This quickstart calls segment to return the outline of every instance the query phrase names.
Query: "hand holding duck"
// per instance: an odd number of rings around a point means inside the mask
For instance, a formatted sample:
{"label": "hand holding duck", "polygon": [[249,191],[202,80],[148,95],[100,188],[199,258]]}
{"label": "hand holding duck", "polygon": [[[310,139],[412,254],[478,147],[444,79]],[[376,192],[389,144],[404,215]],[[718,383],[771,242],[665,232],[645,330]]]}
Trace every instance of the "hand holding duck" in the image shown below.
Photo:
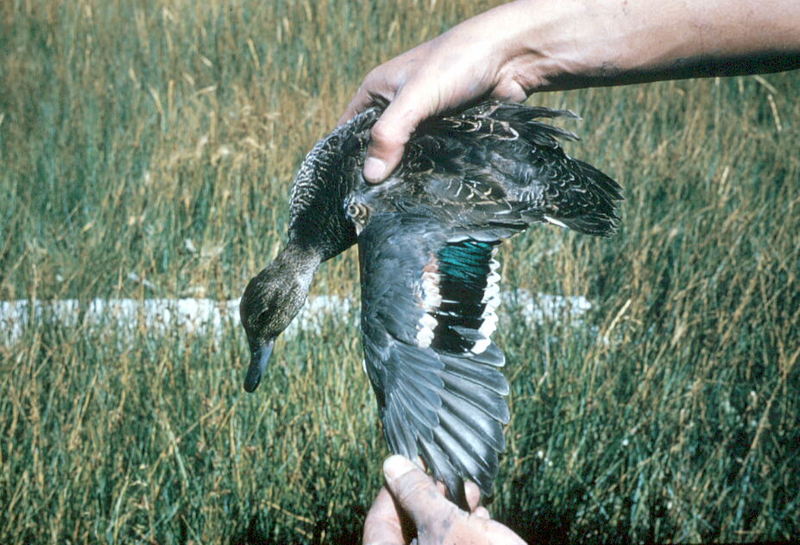
{"label": "hand holding duck", "polygon": [[685,1],[681,0],[650,0],[631,2],[624,0],[570,0],[566,1],[518,0],[497,7],[465,21],[441,35],[382,64],[368,74],[340,120],[340,124],[374,104],[376,97],[390,103],[374,127],[363,175],[373,184],[385,180],[400,162],[404,148],[415,128],[425,119],[488,98],[520,102],[534,92],[707,76],[725,76],[779,71],[800,68],[800,3],[795,0],[772,0],[758,3],[742,0]]}

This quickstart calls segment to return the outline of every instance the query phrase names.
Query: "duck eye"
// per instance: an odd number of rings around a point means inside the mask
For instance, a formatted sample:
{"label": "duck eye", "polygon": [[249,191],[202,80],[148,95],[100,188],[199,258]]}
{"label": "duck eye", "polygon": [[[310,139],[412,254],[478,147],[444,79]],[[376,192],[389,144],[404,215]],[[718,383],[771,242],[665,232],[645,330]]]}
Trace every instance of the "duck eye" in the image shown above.
{"label": "duck eye", "polygon": [[369,215],[369,210],[367,206],[363,204],[359,203],[350,203],[347,207],[346,212],[349,217],[355,222],[364,223]]}

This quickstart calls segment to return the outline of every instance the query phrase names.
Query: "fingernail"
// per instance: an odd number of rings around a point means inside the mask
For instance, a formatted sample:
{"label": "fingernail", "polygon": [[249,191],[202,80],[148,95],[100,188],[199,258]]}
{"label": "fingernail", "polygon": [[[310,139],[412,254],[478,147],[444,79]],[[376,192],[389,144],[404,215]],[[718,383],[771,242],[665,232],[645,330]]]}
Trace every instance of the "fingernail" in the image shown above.
{"label": "fingernail", "polygon": [[414,469],[415,467],[411,462],[402,456],[398,455],[393,455],[386,459],[383,466],[384,475],[387,481],[392,481]]}
{"label": "fingernail", "polygon": [[386,168],[385,162],[374,157],[368,157],[365,162],[363,172],[364,177],[371,183],[377,183],[382,181]]}

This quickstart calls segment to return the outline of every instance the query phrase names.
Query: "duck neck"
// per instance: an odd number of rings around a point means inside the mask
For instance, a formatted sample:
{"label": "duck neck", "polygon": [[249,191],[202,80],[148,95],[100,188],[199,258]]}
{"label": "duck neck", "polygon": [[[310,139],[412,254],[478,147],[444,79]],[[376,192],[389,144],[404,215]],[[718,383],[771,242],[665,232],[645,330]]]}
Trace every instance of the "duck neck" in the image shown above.
{"label": "duck neck", "polygon": [[296,287],[303,295],[299,303],[300,306],[304,301],[314,275],[321,262],[321,260],[317,252],[309,248],[290,243],[278,254],[275,261],[280,267],[289,273],[288,277],[293,279]]}

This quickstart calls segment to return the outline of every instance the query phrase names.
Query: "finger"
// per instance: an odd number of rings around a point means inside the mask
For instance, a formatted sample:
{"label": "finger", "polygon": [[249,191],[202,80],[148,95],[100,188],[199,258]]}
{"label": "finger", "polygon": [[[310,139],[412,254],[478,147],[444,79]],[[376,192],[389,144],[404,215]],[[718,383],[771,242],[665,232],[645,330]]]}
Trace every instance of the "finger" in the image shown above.
{"label": "finger", "polygon": [[366,90],[366,82],[360,86],[355,95],[346,108],[344,112],[337,122],[337,125],[342,125],[366,109],[374,102],[374,95]]}
{"label": "finger", "polygon": [[413,89],[405,86],[388,106],[371,130],[371,138],[364,167],[364,178],[371,183],[378,183],[387,178],[400,162],[404,153],[406,144],[419,123],[427,117],[431,112],[429,107],[421,106],[419,99],[420,95],[415,93]]}
{"label": "finger", "polygon": [[505,102],[512,102],[523,103],[527,98],[527,94],[522,86],[513,79],[509,79],[508,81],[503,81],[497,84],[489,95],[493,98]]}
{"label": "finger", "polygon": [[490,513],[485,507],[479,506],[472,513],[473,516],[484,519],[490,519],[491,517]]}
{"label": "finger", "polygon": [[403,456],[393,455],[384,462],[384,474],[388,488],[401,507],[415,523],[417,527],[424,525],[430,521],[442,520],[457,508],[444,497],[438,490],[433,480]]}
{"label": "finger", "polygon": [[399,516],[396,509],[395,503],[386,487],[382,487],[366,517],[363,536],[363,545],[404,545],[403,534]]}
{"label": "finger", "polygon": [[471,512],[475,511],[475,509],[479,506],[480,500],[480,488],[473,482],[469,481],[465,483],[465,493],[468,504]]}
{"label": "finger", "polygon": [[509,528],[495,521],[481,517],[470,516],[466,523],[450,525],[443,539],[434,542],[439,543],[478,543],[488,545],[526,545],[524,541]]}

